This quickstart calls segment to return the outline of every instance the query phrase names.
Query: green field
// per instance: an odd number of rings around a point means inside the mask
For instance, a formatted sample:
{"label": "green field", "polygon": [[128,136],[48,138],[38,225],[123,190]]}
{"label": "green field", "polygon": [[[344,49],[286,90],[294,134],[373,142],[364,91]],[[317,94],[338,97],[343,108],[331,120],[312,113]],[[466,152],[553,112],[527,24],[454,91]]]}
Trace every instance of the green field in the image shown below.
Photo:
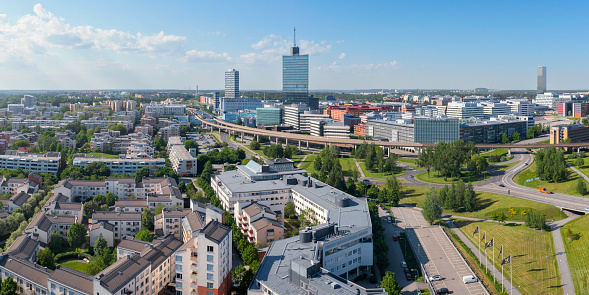
{"label": "green field", "polygon": [[301,164],[300,168],[307,171],[310,174],[317,171],[314,169],[313,162],[317,156],[318,155],[308,155],[304,163]]}
{"label": "green field", "polygon": [[501,164],[501,162],[497,163],[493,165],[493,169],[501,171],[505,171],[512,167],[521,162],[522,161],[517,161],[507,164]]}
{"label": "green field", "polygon": [[408,164],[412,164],[417,166],[417,161],[418,159],[414,157],[401,157],[397,159],[399,161],[397,162],[402,162]]}
{"label": "green field", "polygon": [[92,152],[94,153],[88,153],[86,154],[91,155],[98,158],[100,157],[107,158],[119,158],[119,156],[118,155],[114,155],[102,153],[96,153]]}
{"label": "green field", "polygon": [[474,175],[470,172],[466,171],[462,171],[462,176],[458,178],[453,178],[449,177],[446,179],[442,176],[438,176],[438,173],[432,170],[428,178],[428,171],[416,174],[415,178],[421,181],[432,183],[441,184],[450,184],[458,182],[461,178],[464,183],[483,181],[491,177],[490,173],[484,173],[481,175]]}
{"label": "green field", "polygon": [[[582,173],[587,176],[589,176],[589,157],[585,157],[584,160],[584,165],[580,167],[574,167],[576,168]],[[572,165],[575,159],[571,158],[566,160]]]}
{"label": "green field", "polygon": [[[567,255],[569,266],[575,289],[577,294],[589,294],[589,264],[587,263],[589,260],[589,216],[586,215],[571,222],[561,228],[561,232]],[[566,233],[566,228],[570,228],[573,234],[578,234],[578,236],[574,237],[569,240]]]}
{"label": "green field", "polygon": [[397,176],[397,177],[406,173],[407,171],[404,169],[400,167],[396,167],[394,171],[392,172],[383,173],[373,172],[366,169],[365,164],[364,162],[359,162],[359,164],[365,176],[366,177],[381,178],[385,178],[391,176]]}
{"label": "green field", "polygon": [[[475,222],[463,220],[455,220],[454,224],[476,245],[479,240],[478,234],[473,236],[474,229],[479,226],[481,234],[486,233],[487,242],[493,237],[495,246],[495,265],[500,272],[501,268],[501,261],[498,257],[499,251],[503,244],[505,257],[512,255],[512,265],[504,265],[504,275],[510,277],[510,267],[513,267],[513,275],[514,285],[524,294],[563,294],[553,244],[551,232],[543,232],[527,228],[523,225],[511,225],[483,222]],[[493,248],[487,250],[488,264],[493,263]],[[505,282],[504,287],[509,288],[509,282]],[[484,267],[485,260],[482,261]]]}
{"label": "green field", "polygon": [[500,148],[487,152],[481,153],[481,156],[485,157],[488,161],[488,159],[490,156],[498,155],[500,156],[507,155],[508,151],[506,148]]}
{"label": "green field", "polygon": [[570,172],[569,180],[568,181],[556,183],[537,180],[526,182],[524,180],[536,178],[535,169],[535,163],[534,163],[519,173],[514,177],[514,181],[518,184],[526,187],[540,189],[541,187],[545,187],[549,191],[557,193],[567,194],[581,196],[576,190],[576,183],[579,177],[579,175],[568,168]]}
{"label": "green field", "polygon": [[[449,210],[444,210],[444,214],[449,214],[466,217],[485,219],[491,219],[491,214],[503,213],[508,217],[507,221],[525,221],[521,215],[516,215],[512,216],[509,211],[510,207],[520,212],[529,209],[537,210],[542,214],[546,215],[546,220],[551,221],[560,220],[567,217],[558,209],[554,206],[544,204],[514,197],[503,195],[484,192],[477,192],[479,203],[478,211],[472,212],[453,212]],[[399,203],[410,204],[421,208],[425,198],[425,192],[430,188],[419,186],[409,186],[405,185],[403,197]]]}
{"label": "green field", "polygon": [[83,262],[75,261],[69,261],[67,262],[61,263],[61,266],[66,267],[72,268],[79,271],[89,274],[88,267],[89,264]]}

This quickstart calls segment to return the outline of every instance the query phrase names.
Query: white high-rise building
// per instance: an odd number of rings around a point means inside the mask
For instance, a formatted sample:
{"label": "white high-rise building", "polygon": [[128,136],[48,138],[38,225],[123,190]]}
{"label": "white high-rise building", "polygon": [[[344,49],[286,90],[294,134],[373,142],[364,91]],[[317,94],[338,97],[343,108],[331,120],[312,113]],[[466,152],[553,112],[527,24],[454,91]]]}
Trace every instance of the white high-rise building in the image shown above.
{"label": "white high-rise building", "polygon": [[448,118],[452,118],[465,119],[473,117],[479,118],[484,116],[483,107],[478,105],[475,103],[469,103],[458,101],[448,103],[446,114]]}
{"label": "white high-rise building", "polygon": [[239,93],[239,71],[238,71],[234,69],[228,69],[225,73],[225,97],[230,98],[239,98],[240,94]]}
{"label": "white high-rise building", "polygon": [[546,71],[546,67],[544,66],[538,66],[537,73],[537,93],[540,94],[545,93],[547,89],[546,84],[547,86]]}

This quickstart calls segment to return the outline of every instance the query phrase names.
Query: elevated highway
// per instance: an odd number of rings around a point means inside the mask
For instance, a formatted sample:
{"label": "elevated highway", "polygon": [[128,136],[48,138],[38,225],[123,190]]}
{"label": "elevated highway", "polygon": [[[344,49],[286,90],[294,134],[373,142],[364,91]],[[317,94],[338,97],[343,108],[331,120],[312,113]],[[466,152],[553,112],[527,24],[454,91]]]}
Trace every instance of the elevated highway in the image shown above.
{"label": "elevated highway", "polygon": [[[226,130],[229,132],[249,134],[256,136],[266,136],[289,141],[313,143],[329,145],[356,146],[368,141],[366,140],[346,138],[331,138],[292,133],[267,130],[243,126],[223,121],[217,118],[211,120],[204,119],[194,112],[192,113],[205,125],[211,128],[222,130]],[[506,148],[510,149],[517,148],[542,148],[551,147],[584,148],[589,146],[589,142],[584,142],[580,143],[543,144],[534,143],[528,144],[475,144],[476,147],[485,149],[502,148]],[[436,144],[428,144],[409,142],[369,141],[372,144],[386,148],[403,147],[414,148],[418,149],[429,146],[433,146]]]}

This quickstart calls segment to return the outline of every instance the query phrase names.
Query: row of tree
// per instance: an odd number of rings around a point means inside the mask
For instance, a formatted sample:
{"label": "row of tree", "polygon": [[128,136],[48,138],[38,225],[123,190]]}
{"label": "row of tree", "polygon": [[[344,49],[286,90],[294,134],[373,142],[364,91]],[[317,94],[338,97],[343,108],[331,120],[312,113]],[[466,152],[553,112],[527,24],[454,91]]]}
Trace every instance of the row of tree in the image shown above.
{"label": "row of tree", "polygon": [[382,149],[374,145],[364,142],[357,147],[355,151],[353,151],[353,156],[357,159],[364,159],[366,169],[376,172],[383,173],[393,172],[397,165],[397,154],[391,154],[385,158],[384,154]]}
{"label": "row of tree", "polygon": [[340,152],[338,146],[326,146],[316,157],[313,163],[315,170],[319,172],[312,173],[312,177],[317,179],[342,191],[346,191],[347,189],[342,167],[339,161],[339,156]]}
{"label": "row of tree", "polygon": [[[461,173],[461,167],[470,159],[479,152],[478,151],[473,142],[465,142],[461,140],[458,140],[451,143],[439,142],[435,147],[429,146],[422,151],[419,155],[417,163],[418,165],[427,169],[428,175],[432,169],[436,171],[446,179],[449,177],[458,177]],[[478,168],[478,163],[473,166]]]}
{"label": "row of tree", "polygon": [[539,176],[542,181],[557,182],[568,181],[571,172],[567,169],[564,153],[554,147],[550,147],[539,150],[535,153],[536,175],[538,178]]}

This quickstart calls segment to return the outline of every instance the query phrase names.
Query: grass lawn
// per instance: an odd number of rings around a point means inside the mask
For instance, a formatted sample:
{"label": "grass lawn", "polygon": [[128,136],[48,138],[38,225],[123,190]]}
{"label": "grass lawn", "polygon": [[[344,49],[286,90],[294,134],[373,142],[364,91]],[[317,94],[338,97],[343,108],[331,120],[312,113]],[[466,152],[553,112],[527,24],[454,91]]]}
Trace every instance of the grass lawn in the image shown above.
{"label": "grass lawn", "polygon": [[301,165],[300,168],[307,171],[310,174],[317,171],[314,169],[313,162],[318,155],[308,155],[306,159]]}
{"label": "grass lawn", "polygon": [[[522,294],[562,294],[559,272],[556,261],[551,232],[542,232],[527,228],[525,225],[509,225],[485,222],[475,222],[463,220],[455,220],[454,224],[476,245],[478,241],[478,234],[473,236],[474,229],[479,226],[481,234],[486,233],[487,241],[493,238],[496,249],[494,254],[498,255],[503,244],[505,257],[512,254],[512,261],[514,286],[518,287]],[[490,265],[493,260],[493,249],[486,249]],[[503,274],[510,278],[510,265],[505,265]],[[500,272],[501,269],[500,260],[495,255],[495,265]],[[510,287],[509,282],[503,283],[506,288]],[[481,261],[484,266],[485,261]]]}
{"label": "grass lawn", "polygon": [[[557,207],[514,197],[503,195],[484,192],[477,192],[479,203],[478,211],[472,212],[453,212],[449,210],[444,210],[444,213],[460,216],[484,219],[490,219],[490,215],[503,212],[508,217],[507,221],[525,221],[520,215],[512,216],[509,212],[509,208],[513,208],[519,212],[529,209],[537,210],[542,214],[546,215],[546,220],[560,220],[566,217]],[[405,185],[403,197],[399,203],[410,204],[418,207],[422,207],[425,197],[425,192],[430,188],[419,186],[409,186]]]}
{"label": "grass lawn", "polygon": [[209,133],[216,142],[221,143],[221,141],[219,137],[219,134],[217,133]]}
{"label": "grass lawn", "polygon": [[505,171],[512,167],[521,162],[522,161],[517,161],[507,164],[501,164],[501,162],[500,162],[493,164],[495,170],[504,171]]}
{"label": "grass lawn", "polygon": [[119,158],[119,156],[118,155],[114,155],[102,153],[88,153],[86,154],[91,155],[98,158],[98,157],[109,158]]}
{"label": "grass lawn", "polygon": [[413,165],[417,166],[417,161],[418,159],[414,157],[401,157],[397,159],[400,163],[401,162],[409,164],[415,164]]}
{"label": "grass lawn", "polygon": [[428,178],[428,172],[426,171],[418,174],[414,177],[418,179],[418,180],[431,183],[442,184],[450,184],[458,182],[461,178],[465,183],[482,181],[491,177],[490,173],[485,173],[481,175],[475,175],[473,176],[470,172],[466,171],[462,171],[462,176],[459,178],[452,178],[448,177],[446,181],[443,176],[438,176],[437,172],[433,171],[430,172],[430,176]]}
{"label": "grass lawn", "polygon": [[579,177],[579,175],[568,168],[570,172],[569,180],[568,181],[556,183],[537,180],[526,182],[524,180],[536,178],[535,169],[536,165],[534,163],[519,173],[515,176],[514,180],[517,184],[531,188],[541,189],[539,188],[544,187],[549,191],[559,193],[581,196],[576,190],[576,183]]}
{"label": "grass lawn", "polygon": [[369,171],[366,167],[364,162],[359,162],[359,164],[365,176],[366,177],[381,178],[385,178],[391,176],[397,176],[397,177],[406,173],[407,171],[404,169],[400,167],[396,167],[394,171],[385,173],[381,173]]}
{"label": "grass lawn", "polygon": [[[561,232],[565,247],[571,275],[573,280],[574,286],[577,294],[589,294],[589,264],[586,263],[589,261],[589,216],[584,216],[573,221],[561,228]],[[578,239],[572,239],[569,243],[566,233],[566,228],[570,228],[573,234],[579,234]]]}
{"label": "grass lawn", "polygon": [[[584,160],[584,165],[580,167],[576,167],[579,171],[587,176],[589,176],[589,157],[585,157]],[[567,161],[572,165],[575,159],[571,158],[567,158]]]}
{"label": "grass lawn", "polygon": [[74,269],[85,273],[90,274],[88,270],[88,266],[89,264],[83,262],[75,261],[69,261],[67,262],[61,263],[61,266],[65,267],[69,267]]}
{"label": "grass lawn", "polygon": [[[340,158],[339,160],[343,170],[344,176],[353,176],[353,171],[358,171],[353,158]],[[359,176],[360,176],[359,172],[358,175]]]}
{"label": "grass lawn", "polygon": [[494,150],[482,153],[481,152],[481,156],[485,157],[488,160],[489,157],[492,156],[497,155],[502,156],[507,154],[508,150],[505,148],[497,148],[499,149],[494,149]]}
{"label": "grass lawn", "polygon": [[299,155],[295,155],[290,158],[290,159],[294,161],[294,165],[297,166],[302,160],[306,155],[307,154],[303,154]]}

